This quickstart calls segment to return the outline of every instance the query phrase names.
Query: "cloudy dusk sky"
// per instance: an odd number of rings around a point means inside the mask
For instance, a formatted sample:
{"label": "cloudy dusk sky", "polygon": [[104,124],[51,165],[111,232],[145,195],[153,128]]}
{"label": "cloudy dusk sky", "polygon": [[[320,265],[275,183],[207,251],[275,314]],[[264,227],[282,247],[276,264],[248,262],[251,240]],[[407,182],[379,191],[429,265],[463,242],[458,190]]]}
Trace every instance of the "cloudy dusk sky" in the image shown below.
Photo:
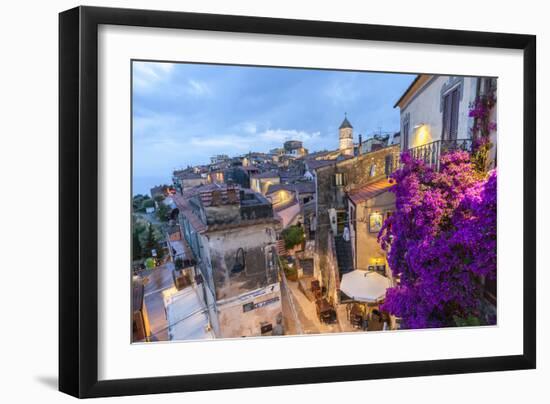
{"label": "cloudy dusk sky", "polygon": [[310,152],[338,148],[338,128],[346,113],[354,128],[355,142],[360,132],[366,138],[378,131],[399,131],[399,111],[392,106],[414,79],[414,75],[319,70],[167,63],[133,62],[133,193],[149,193],[149,189],[156,184],[170,183],[172,170],[192,165],[209,163],[211,155],[219,154],[238,155],[253,151],[266,152],[275,147],[282,147],[283,142],[291,139],[302,140]]}

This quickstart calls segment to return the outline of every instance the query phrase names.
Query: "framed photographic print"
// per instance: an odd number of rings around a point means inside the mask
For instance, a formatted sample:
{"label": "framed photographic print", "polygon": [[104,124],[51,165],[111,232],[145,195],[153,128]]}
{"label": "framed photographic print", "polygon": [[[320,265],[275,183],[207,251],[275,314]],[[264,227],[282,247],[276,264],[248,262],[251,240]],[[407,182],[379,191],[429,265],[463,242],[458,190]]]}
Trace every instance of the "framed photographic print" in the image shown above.
{"label": "framed photographic print", "polygon": [[60,390],[78,397],[94,397],[535,368],[535,36],[525,35],[174,12],[79,7],[60,14],[60,376]]}

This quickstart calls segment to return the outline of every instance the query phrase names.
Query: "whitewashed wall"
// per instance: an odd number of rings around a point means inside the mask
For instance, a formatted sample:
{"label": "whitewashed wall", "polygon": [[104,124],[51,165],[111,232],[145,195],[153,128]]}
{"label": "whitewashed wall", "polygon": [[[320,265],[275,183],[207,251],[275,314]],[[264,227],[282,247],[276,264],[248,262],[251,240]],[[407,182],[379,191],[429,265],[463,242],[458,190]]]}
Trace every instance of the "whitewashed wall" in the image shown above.
{"label": "whitewashed wall", "polygon": [[[415,147],[427,143],[441,139],[442,125],[441,90],[452,78],[448,76],[434,76],[415,94],[401,110],[401,128],[403,128],[403,121],[408,113],[409,115],[409,147]],[[459,106],[458,139],[470,138],[469,129],[474,121],[468,117],[469,103],[475,99],[477,78],[468,77],[464,77],[462,85],[462,95]],[[428,139],[421,139],[417,131],[414,127],[421,124],[427,125],[430,135]],[[403,147],[404,141],[402,138],[401,145]]]}

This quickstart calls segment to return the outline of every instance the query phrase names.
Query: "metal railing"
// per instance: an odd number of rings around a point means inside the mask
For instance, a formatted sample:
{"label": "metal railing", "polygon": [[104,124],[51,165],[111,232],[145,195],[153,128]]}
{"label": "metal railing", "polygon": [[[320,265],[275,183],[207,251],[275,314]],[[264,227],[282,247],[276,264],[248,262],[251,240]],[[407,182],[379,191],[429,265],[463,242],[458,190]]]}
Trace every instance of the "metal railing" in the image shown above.
{"label": "metal railing", "polygon": [[426,164],[439,169],[440,159],[441,155],[450,151],[461,150],[471,152],[472,150],[472,139],[450,139],[448,140],[439,140],[428,143],[424,145],[411,148],[408,151],[413,158],[423,160]]}

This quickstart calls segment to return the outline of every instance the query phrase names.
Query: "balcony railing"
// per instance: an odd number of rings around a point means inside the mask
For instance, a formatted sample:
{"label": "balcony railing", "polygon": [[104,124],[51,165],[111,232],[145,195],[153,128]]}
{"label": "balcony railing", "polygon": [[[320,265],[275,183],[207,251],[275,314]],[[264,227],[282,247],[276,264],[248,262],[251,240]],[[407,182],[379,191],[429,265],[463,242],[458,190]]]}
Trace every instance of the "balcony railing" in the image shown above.
{"label": "balcony railing", "polygon": [[409,149],[409,153],[413,158],[423,160],[426,164],[439,169],[440,158],[442,154],[450,151],[461,150],[471,152],[472,150],[472,139],[451,139],[449,140],[439,140],[420,146],[414,147]]}

